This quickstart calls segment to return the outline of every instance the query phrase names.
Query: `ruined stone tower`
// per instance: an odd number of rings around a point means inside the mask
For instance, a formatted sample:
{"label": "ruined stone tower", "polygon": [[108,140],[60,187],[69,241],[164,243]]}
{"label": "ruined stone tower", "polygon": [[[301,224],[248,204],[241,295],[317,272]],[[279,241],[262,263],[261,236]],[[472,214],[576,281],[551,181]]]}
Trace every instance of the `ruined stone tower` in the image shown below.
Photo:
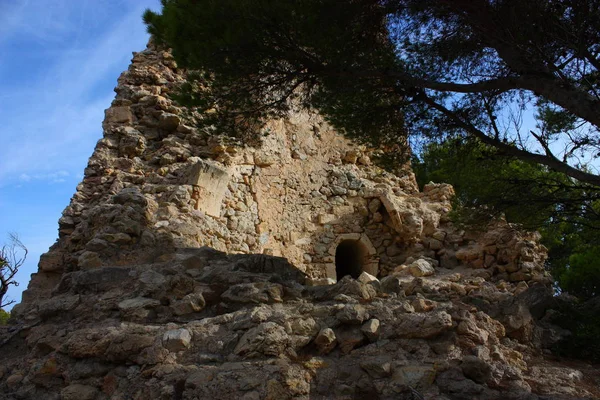
{"label": "ruined stone tower", "polygon": [[234,143],[196,130],[192,111],[179,107],[170,96],[184,77],[169,52],[151,47],[135,55],[130,68],[118,79],[117,94],[103,121],[104,134],[91,157],[84,178],[59,222],[59,240],[42,258],[21,303],[13,309],[18,325],[4,333],[5,367],[0,370],[0,394],[13,398],[113,399],[274,398],[440,398],[530,398],[547,393],[575,398],[593,393],[577,383],[584,378],[584,372],[543,362],[542,352],[561,335],[553,326],[539,322],[551,303],[550,279],[542,268],[546,255],[536,236],[499,221],[486,232],[463,232],[447,219],[453,190],[448,184],[428,184],[421,193],[409,168],[394,175],[372,164],[369,151],[346,140],[315,113],[297,110],[284,119],[269,121],[256,144]]}
{"label": "ruined stone tower", "polygon": [[59,242],[41,259],[40,268],[24,298],[25,304],[31,295],[42,296],[58,283],[63,272],[96,268],[100,265],[147,261],[173,248],[195,248],[206,246],[230,253],[259,253],[284,257],[316,283],[332,282],[349,273],[356,278],[364,271],[376,277],[386,276],[400,266],[424,257],[436,266],[451,267],[462,259],[490,273],[512,273],[506,280],[525,281],[536,275],[541,278],[543,256],[534,241],[522,241],[520,251],[499,251],[497,247],[514,247],[516,239],[490,237],[471,243],[443,223],[453,191],[449,185],[428,185],[421,194],[408,166],[401,176],[391,174],[372,164],[369,153],[349,142],[331,128],[316,114],[303,111],[292,112],[287,119],[269,121],[259,144],[252,146],[226,144],[222,137],[210,137],[194,128],[193,115],[176,105],[169,96],[184,76],[168,52],[149,49],[135,55],[131,67],[118,79],[117,97],[106,111],[104,134],[89,162],[84,179],[59,222]]}

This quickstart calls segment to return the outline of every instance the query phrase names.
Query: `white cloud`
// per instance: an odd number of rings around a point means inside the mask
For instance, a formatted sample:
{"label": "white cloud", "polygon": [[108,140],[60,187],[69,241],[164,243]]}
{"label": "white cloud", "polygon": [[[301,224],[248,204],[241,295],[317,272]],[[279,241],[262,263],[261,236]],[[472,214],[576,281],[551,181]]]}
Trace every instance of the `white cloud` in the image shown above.
{"label": "white cloud", "polygon": [[[0,89],[0,169],[0,186],[9,190],[0,190],[0,218],[5,229],[17,231],[30,251],[28,259],[18,275],[19,287],[11,287],[8,295],[18,301],[27,285],[28,275],[36,271],[39,258],[56,239],[57,220],[74,188],[67,185],[56,186],[45,197],[46,189],[40,183],[80,182],[85,164],[93,149],[94,143],[102,136],[101,125],[104,109],[108,108],[114,96],[113,90],[119,74],[129,63],[131,52],[143,49],[148,39],[140,17],[145,7],[157,8],[160,0],[53,0],[47,3],[36,0],[0,0]],[[15,187],[23,187],[27,190],[10,191]]]}
{"label": "white cloud", "polygon": [[19,175],[19,180],[23,182],[27,182],[31,181],[32,177],[30,175],[23,173]]}
{"label": "white cloud", "polygon": [[31,175],[24,173],[19,175],[18,180],[22,182],[43,181],[49,183],[59,183],[66,182],[66,178],[72,177],[70,173],[63,170],[49,173],[39,173]]}
{"label": "white cloud", "polygon": [[[2,146],[0,146],[0,187],[17,178],[23,183],[40,176],[50,177],[53,171],[62,170],[74,175],[82,170],[96,140],[101,137],[101,124],[104,109],[109,107],[115,93],[107,89],[107,80],[115,84],[118,73],[128,65],[132,50],[142,50],[147,38],[141,19],[141,13],[148,6],[147,2],[118,2],[122,9],[127,9],[126,13],[113,12],[118,19],[111,24],[106,23],[105,32],[85,42],[74,40],[71,48],[58,50],[48,61],[48,69],[39,81],[2,96],[2,103],[8,105],[0,108]],[[32,2],[25,2],[19,7],[9,8],[8,17],[0,18],[0,27],[4,21],[6,26],[0,33],[20,29],[29,34],[35,23],[39,23],[41,31],[50,30],[59,35],[72,35],[80,30],[81,18],[75,18],[72,10],[67,7],[73,1],[58,1],[47,16],[40,16],[41,12],[36,13],[32,21],[25,23],[25,15]],[[87,10],[82,6],[76,7],[77,13],[94,12],[104,9],[94,2],[94,10]],[[62,19],[57,17],[63,10],[67,15]],[[116,1],[109,1],[114,7]],[[99,92],[98,87],[105,87]],[[57,181],[64,178],[53,178]]]}

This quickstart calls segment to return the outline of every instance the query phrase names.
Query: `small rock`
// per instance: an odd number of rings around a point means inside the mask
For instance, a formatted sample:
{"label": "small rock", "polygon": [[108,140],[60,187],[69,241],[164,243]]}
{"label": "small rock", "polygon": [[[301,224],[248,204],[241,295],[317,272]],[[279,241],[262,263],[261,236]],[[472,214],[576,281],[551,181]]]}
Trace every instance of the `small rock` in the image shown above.
{"label": "small rock", "polygon": [[516,272],[512,273],[509,275],[509,279],[511,282],[528,281],[532,279],[532,275],[521,271]]}
{"label": "small rock", "polygon": [[432,237],[437,240],[441,242],[442,242],[445,240],[446,236],[446,232],[439,230],[433,233]]}
{"label": "small rock", "polygon": [[369,203],[368,208],[371,213],[376,213],[382,205],[382,201],[377,198],[373,198]]}
{"label": "small rock", "polygon": [[153,299],[139,297],[137,298],[129,299],[122,301],[117,305],[122,314],[124,319],[133,320],[142,320],[148,317],[151,309],[160,305],[160,301]]}
{"label": "small rock", "polygon": [[336,314],[336,318],[341,322],[347,324],[361,324],[370,317],[365,308],[361,305],[353,304],[348,305],[344,306],[344,308]]}
{"label": "small rock", "polygon": [[278,284],[266,282],[255,282],[253,283],[244,283],[231,286],[228,290],[220,296],[225,300],[240,303],[264,303],[281,302],[283,294],[283,287]]}
{"label": "small rock", "polygon": [[473,320],[468,319],[460,322],[457,328],[457,333],[465,336],[477,343],[483,344],[487,343],[489,337],[489,333],[483,329],[479,328]]}
{"label": "small rock", "polygon": [[61,400],[92,400],[96,399],[99,391],[94,387],[86,385],[78,384],[72,384],[64,388],[61,392]]}
{"label": "small rock", "polygon": [[187,329],[181,329],[167,331],[163,336],[163,346],[172,352],[176,352],[184,350],[190,347],[192,337],[190,333]]}
{"label": "small rock", "polygon": [[422,259],[418,259],[409,265],[408,269],[411,275],[417,277],[430,276],[435,274],[435,270],[431,264],[427,261]]}
{"label": "small rock", "polygon": [[131,203],[139,205],[144,207],[148,204],[147,200],[137,187],[132,187],[128,188],[123,188],[117,195],[113,196],[113,202],[116,204],[124,204]]}
{"label": "small rock", "polygon": [[381,279],[381,287],[384,292],[389,293],[401,293],[402,291],[402,285],[401,281],[398,277],[391,275],[389,275]]}
{"label": "small rock", "polygon": [[414,313],[415,311],[415,309],[412,304],[408,301],[403,301],[400,305],[400,309],[406,313]]}
{"label": "small rock", "polygon": [[361,330],[370,341],[373,342],[377,341],[380,331],[380,321],[377,319],[370,319],[370,320],[363,324]]}
{"label": "small rock", "polygon": [[374,276],[366,272],[362,272],[358,278],[358,281],[366,284],[372,282],[379,282],[379,280]]}
{"label": "small rock", "polygon": [[144,284],[147,289],[151,291],[158,290],[167,283],[165,276],[153,270],[147,270],[142,272],[139,278],[139,281]]}
{"label": "small rock", "polygon": [[519,282],[514,290],[513,294],[516,296],[517,296],[523,293],[528,289],[529,289],[529,285],[526,282],[522,281],[520,282]]}
{"label": "small rock", "polygon": [[386,356],[382,357],[378,357],[370,358],[361,362],[360,363],[360,367],[368,373],[371,377],[375,379],[379,379],[387,377],[391,375],[392,370],[390,360]]}
{"label": "small rock", "polygon": [[358,157],[359,156],[357,151],[355,150],[351,150],[347,151],[343,158],[343,161],[347,163],[356,164]]}
{"label": "small rock", "polygon": [[408,338],[429,338],[434,337],[452,328],[452,318],[447,312],[443,311],[435,312],[424,314],[425,313],[401,314],[401,318],[395,326],[395,334],[401,337]]}
{"label": "small rock", "polygon": [[335,347],[337,343],[337,339],[334,331],[330,328],[323,328],[317,335],[314,342],[318,349],[321,354],[326,354],[332,351]]}
{"label": "small rock", "polygon": [[19,384],[20,383],[21,383],[24,378],[25,377],[21,374],[13,374],[6,379],[6,384],[9,388],[13,388]]}
{"label": "small rock", "polygon": [[346,354],[353,350],[356,347],[363,343],[365,337],[362,332],[360,328],[356,326],[349,326],[345,327],[342,327],[336,331],[336,335],[340,349],[343,354]]}
{"label": "small rock", "polygon": [[440,241],[436,239],[430,239],[429,242],[429,248],[432,250],[439,250],[443,248],[443,243]]}
{"label": "small rock", "polygon": [[118,123],[132,123],[132,114],[129,107],[125,106],[116,106],[105,110],[105,122],[109,124]]}
{"label": "small rock", "polygon": [[77,261],[79,267],[84,270],[92,269],[100,267],[102,265],[102,261],[98,253],[89,251],[84,251],[79,257]]}
{"label": "small rock", "polygon": [[118,233],[104,234],[103,237],[104,240],[118,245],[122,245],[130,243],[132,241],[132,237],[129,235],[125,233],[120,232]]}
{"label": "small rock", "polygon": [[249,358],[254,357],[258,357],[262,355],[273,356],[278,356],[283,353],[289,343],[290,339],[283,327],[276,323],[270,321],[261,324],[247,331],[240,339],[234,350],[235,354]]}
{"label": "small rock", "polygon": [[104,250],[105,249],[109,246],[108,242],[102,239],[98,238],[94,238],[88,242],[85,247],[86,249],[87,250],[95,252]]}
{"label": "small rock", "polygon": [[136,297],[138,298],[129,299],[121,301],[118,305],[118,308],[122,311],[128,311],[133,309],[142,308],[148,308],[155,307],[160,305],[160,301],[153,299],[141,297]]}
{"label": "small rock", "polygon": [[327,224],[331,224],[336,221],[337,217],[333,214],[319,214],[318,219],[319,224],[323,225]]}
{"label": "small rock", "polygon": [[42,318],[46,318],[63,313],[73,310],[80,302],[80,295],[73,295],[71,296],[56,296],[40,304],[38,312]]}
{"label": "small rock", "polygon": [[470,379],[478,383],[484,383],[490,379],[492,374],[492,367],[486,362],[482,360],[475,356],[465,356],[462,361],[461,368],[465,376]]}
{"label": "small rock", "polygon": [[261,167],[268,167],[276,163],[277,159],[274,155],[261,153],[258,153],[254,155],[254,162],[256,166]]}
{"label": "small rock", "polygon": [[336,280],[332,278],[315,278],[313,279],[309,279],[306,283],[310,286],[321,286],[334,285],[336,282]]}
{"label": "small rock", "polygon": [[427,299],[417,298],[412,301],[412,305],[415,311],[420,312],[427,312],[433,310],[436,306],[436,302]]}
{"label": "small rock", "polygon": [[206,303],[204,298],[201,293],[192,293],[187,295],[181,300],[176,302],[172,307],[174,313],[179,316],[196,312],[200,312],[205,307]]}
{"label": "small rock", "polygon": [[394,244],[392,244],[386,248],[386,255],[390,257],[395,257],[403,253],[403,249],[399,247]]}
{"label": "small rock", "polygon": [[392,385],[407,386],[415,388],[421,388],[430,386],[435,381],[436,375],[436,371],[434,366],[408,365],[399,368],[394,371],[391,383]]}
{"label": "small rock", "polygon": [[181,121],[179,117],[179,116],[176,115],[171,113],[164,113],[160,115],[159,122],[159,127],[167,131],[174,131],[179,125]]}
{"label": "small rock", "polygon": [[451,282],[450,287],[451,290],[462,296],[466,295],[466,293],[467,293],[465,288],[464,285],[459,284],[454,282]]}

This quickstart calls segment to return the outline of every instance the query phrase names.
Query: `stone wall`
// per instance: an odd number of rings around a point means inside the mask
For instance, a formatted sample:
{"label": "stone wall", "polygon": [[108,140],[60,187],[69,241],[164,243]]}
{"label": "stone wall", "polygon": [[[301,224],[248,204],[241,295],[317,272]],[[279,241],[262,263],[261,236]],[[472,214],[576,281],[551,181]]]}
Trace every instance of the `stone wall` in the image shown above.
{"label": "stone wall", "polygon": [[433,267],[452,268],[460,264],[480,269],[483,276],[514,281],[543,279],[544,252],[533,236],[523,235],[505,224],[484,235],[473,236],[457,231],[446,219],[454,189],[447,185],[428,185],[421,194],[408,166],[394,175],[373,164],[368,150],[345,139],[314,113],[298,110],[291,112],[288,118],[268,121],[256,144],[233,143],[224,136],[210,135],[195,128],[194,114],[176,104],[170,96],[185,76],[168,52],[151,47],[135,55],[130,68],[118,79],[117,96],[106,113],[103,138],[99,141],[86,169],[84,178],[59,222],[59,241],[41,259],[39,272],[35,274],[23,301],[47,297],[64,272],[153,260],[168,249],[207,246],[232,253],[262,253],[285,257],[317,285],[336,281],[335,247],[344,240],[355,240],[367,249],[362,264],[364,270],[378,276],[402,272],[408,264],[422,258]]}

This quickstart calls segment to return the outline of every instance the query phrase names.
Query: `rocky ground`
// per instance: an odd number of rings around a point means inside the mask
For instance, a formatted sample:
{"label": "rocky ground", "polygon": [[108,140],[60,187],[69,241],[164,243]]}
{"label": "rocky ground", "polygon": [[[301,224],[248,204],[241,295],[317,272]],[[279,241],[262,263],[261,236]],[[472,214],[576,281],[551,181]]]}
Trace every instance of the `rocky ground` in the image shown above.
{"label": "rocky ground", "polygon": [[347,277],[330,286],[305,286],[305,276],[284,259],[265,255],[230,255],[208,248],[178,250],[164,255],[151,264],[118,266],[66,273],[48,301],[37,310],[38,319],[3,328],[0,351],[0,399],[284,399],[288,398],[309,399],[600,399],[600,371],[582,363],[567,363],[553,359],[547,348],[566,333],[548,322],[558,300],[545,285],[491,283],[472,274],[478,270],[459,266],[453,269],[433,268],[433,274],[424,277],[417,264],[378,280],[364,273],[358,280]]}

